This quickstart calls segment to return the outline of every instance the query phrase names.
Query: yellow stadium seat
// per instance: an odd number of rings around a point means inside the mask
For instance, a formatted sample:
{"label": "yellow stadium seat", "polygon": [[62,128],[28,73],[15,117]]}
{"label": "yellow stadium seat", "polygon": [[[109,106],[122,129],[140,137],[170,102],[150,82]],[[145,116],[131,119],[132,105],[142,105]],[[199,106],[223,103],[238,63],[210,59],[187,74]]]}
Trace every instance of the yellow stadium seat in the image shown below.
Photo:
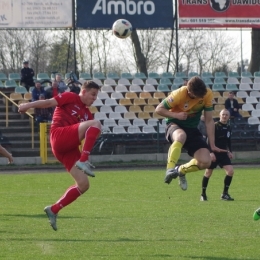
{"label": "yellow stadium seat", "polygon": [[147,92],[142,92],[139,94],[139,98],[144,99],[152,98],[152,97],[151,93]]}
{"label": "yellow stadium seat", "polygon": [[128,99],[134,99],[138,98],[137,94],[134,92],[129,92],[125,93],[125,98]]}
{"label": "yellow stadium seat", "polygon": [[160,103],[158,99],[153,98],[149,98],[147,103],[149,104],[147,105],[158,105]]}
{"label": "yellow stadium seat", "polygon": [[130,99],[123,98],[125,99],[120,99],[118,103],[120,104],[118,105],[128,106],[133,105]]}
{"label": "yellow stadium seat", "polygon": [[143,109],[144,112],[153,113],[155,111],[155,107],[152,105],[145,105]]}
{"label": "yellow stadium seat", "polygon": [[142,110],[140,106],[138,105],[133,105],[129,107],[129,112],[134,112],[135,113],[142,112]]}
{"label": "yellow stadium seat", "polygon": [[139,112],[137,116],[138,118],[143,119],[147,119],[151,118],[150,114],[148,113],[150,112]]}
{"label": "yellow stadium seat", "polygon": [[146,101],[143,99],[139,98],[135,98],[133,102],[134,105],[147,105]]}

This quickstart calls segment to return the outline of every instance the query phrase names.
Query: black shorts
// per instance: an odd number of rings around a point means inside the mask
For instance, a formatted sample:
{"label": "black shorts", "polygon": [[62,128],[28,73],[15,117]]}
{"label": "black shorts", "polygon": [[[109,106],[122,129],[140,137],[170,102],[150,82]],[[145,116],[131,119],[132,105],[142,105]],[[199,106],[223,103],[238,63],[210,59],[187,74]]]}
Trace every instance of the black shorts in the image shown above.
{"label": "black shorts", "polygon": [[231,161],[228,155],[228,153],[224,152],[217,153],[215,152],[216,161],[211,163],[210,167],[209,168],[209,169],[213,169],[217,168],[218,165],[221,168],[223,168],[223,166],[230,165],[232,165]]}
{"label": "black shorts", "polygon": [[166,126],[165,134],[166,136],[166,140],[171,143],[173,143],[173,141],[171,137],[173,132],[178,129],[182,129],[186,134],[187,137],[183,147],[191,157],[193,157],[195,152],[200,149],[203,148],[209,149],[208,145],[204,139],[200,131],[196,128],[191,128],[179,127],[177,126],[171,129],[170,128],[171,124],[170,124]]}

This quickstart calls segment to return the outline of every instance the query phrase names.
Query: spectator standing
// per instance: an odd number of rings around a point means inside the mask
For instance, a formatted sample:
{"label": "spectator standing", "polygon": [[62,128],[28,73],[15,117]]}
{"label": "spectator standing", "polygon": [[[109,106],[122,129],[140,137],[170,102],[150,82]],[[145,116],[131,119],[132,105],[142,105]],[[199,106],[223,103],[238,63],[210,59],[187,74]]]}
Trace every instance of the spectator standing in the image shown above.
{"label": "spectator standing", "polygon": [[228,151],[221,153],[211,152],[212,163],[211,163],[210,167],[206,169],[202,181],[202,188],[201,201],[207,201],[206,188],[207,190],[208,183],[214,169],[219,166],[225,170],[226,175],[224,179],[224,185],[223,192],[221,196],[221,200],[232,201],[234,200],[228,193],[231,182],[234,174],[234,170],[231,161],[233,157],[231,146],[231,127],[228,123],[230,116],[228,109],[223,109],[220,113],[220,120],[215,123],[215,143],[218,147]]}
{"label": "spectator standing", "polygon": [[56,74],[55,77],[55,81],[57,82],[58,86],[59,90],[60,88],[61,93],[66,92],[64,91],[69,91],[67,86],[66,84],[62,79],[60,74]]}
{"label": "spectator standing", "polygon": [[32,68],[29,68],[29,63],[28,61],[24,61],[23,64],[24,67],[21,70],[21,77],[20,84],[24,86],[24,88],[25,86],[28,92],[30,90],[28,89],[32,86],[34,86],[34,72]]}
{"label": "spectator standing", "polygon": [[225,101],[225,107],[229,112],[231,117],[242,117],[242,116],[239,112],[239,106],[238,102],[234,97],[235,95],[233,91],[230,91],[228,95],[228,97]]}
{"label": "spectator standing", "polygon": [[[67,189],[57,202],[50,206],[46,206],[44,210],[48,217],[51,226],[56,232],[57,228],[56,219],[59,211],[74,201],[89,189],[89,181],[87,175],[95,177],[95,175],[91,169],[91,165],[89,161],[89,155],[101,131],[101,123],[94,119],[88,107],[90,107],[97,98],[99,87],[94,81],[86,81],[82,86],[79,95],[71,92],[65,92],[53,98],[44,100],[39,100],[34,102],[24,103],[19,105],[19,112],[22,113],[26,112],[29,108],[39,108],[56,107],[54,113],[50,131],[50,141],[53,153],[58,160],[64,165],[74,180],[76,182]],[[82,152],[80,151],[79,146],[82,140],[85,140],[82,146]]]}
{"label": "spectator standing", "polygon": [[42,94],[44,94],[44,97],[46,93],[45,92],[44,87],[42,87],[41,83],[38,81],[36,81],[35,84],[35,86],[33,90],[32,91],[32,101],[34,101],[39,100],[39,96]]}
{"label": "spectator standing", "polygon": [[[52,121],[53,109],[54,108],[49,107],[47,108],[35,108],[35,114],[36,126],[38,127],[41,122],[48,122]],[[45,96],[44,94],[40,94],[39,96],[39,100],[45,100]]]}

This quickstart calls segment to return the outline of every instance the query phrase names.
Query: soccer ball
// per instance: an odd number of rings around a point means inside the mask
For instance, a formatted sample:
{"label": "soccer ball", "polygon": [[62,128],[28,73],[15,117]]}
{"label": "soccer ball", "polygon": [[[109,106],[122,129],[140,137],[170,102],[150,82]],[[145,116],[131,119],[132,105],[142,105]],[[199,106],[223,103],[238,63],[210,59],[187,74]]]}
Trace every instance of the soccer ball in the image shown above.
{"label": "soccer ball", "polygon": [[130,22],[124,19],[120,19],[116,21],[115,21],[112,27],[112,30],[114,35],[119,38],[124,39],[130,36],[132,31],[132,26]]}

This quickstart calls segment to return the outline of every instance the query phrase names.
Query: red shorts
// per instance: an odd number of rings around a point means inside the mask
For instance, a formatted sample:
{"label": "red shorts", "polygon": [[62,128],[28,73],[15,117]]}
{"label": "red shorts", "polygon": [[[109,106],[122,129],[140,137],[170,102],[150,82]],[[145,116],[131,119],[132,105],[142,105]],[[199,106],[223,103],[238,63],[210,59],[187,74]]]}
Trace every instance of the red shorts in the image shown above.
{"label": "red shorts", "polygon": [[81,144],[79,139],[78,128],[80,123],[74,125],[63,127],[59,127],[51,129],[50,140],[52,151],[56,158],[64,165],[67,170],[68,171],[72,170],[71,169],[79,159],[81,155],[81,153],[79,149],[79,145]]}

